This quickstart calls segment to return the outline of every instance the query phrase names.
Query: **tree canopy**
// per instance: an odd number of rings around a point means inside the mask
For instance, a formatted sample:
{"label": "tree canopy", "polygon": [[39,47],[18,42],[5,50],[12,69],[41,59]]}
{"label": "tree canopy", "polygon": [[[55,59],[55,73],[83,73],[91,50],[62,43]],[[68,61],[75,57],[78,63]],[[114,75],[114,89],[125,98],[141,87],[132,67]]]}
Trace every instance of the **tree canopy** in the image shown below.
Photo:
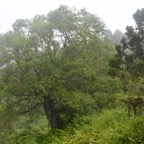
{"label": "tree canopy", "polygon": [[[137,10],[135,14],[134,13],[133,18],[135,21],[136,25],[135,29],[133,26],[127,26],[126,29],[125,37],[122,38],[121,43],[123,44],[119,45],[116,45],[116,50],[117,52],[115,56],[110,62],[111,69],[110,70],[111,75],[120,77],[120,78],[126,82],[125,84],[125,88],[129,91],[131,86],[131,92],[132,90],[132,86],[133,88],[134,84],[132,84],[132,81],[138,85],[139,82],[142,81],[142,77],[144,76],[144,61],[144,28],[143,30],[144,24],[144,9],[140,9],[142,10]],[[138,88],[142,90],[141,88],[140,87]]]}
{"label": "tree canopy", "polygon": [[[105,25],[99,17],[88,12],[84,9],[78,10],[65,6],[61,6],[57,9],[50,12],[46,15],[37,15],[31,19],[18,19],[12,26],[13,30],[6,33],[0,36],[0,49],[1,77],[0,81],[1,89],[1,97],[3,97],[5,101],[9,101],[6,108],[11,109],[11,105],[13,105],[13,111],[18,114],[24,114],[31,111],[37,111],[42,105],[52,130],[53,129],[58,128],[62,128],[68,123],[79,113],[84,113],[86,111],[78,109],[88,107],[88,105],[93,105],[93,100],[91,95],[96,91],[94,85],[97,75],[103,75],[108,71],[104,71],[108,65],[108,60],[111,52],[111,48],[108,42],[105,38]],[[105,52],[106,48],[109,52]]]}

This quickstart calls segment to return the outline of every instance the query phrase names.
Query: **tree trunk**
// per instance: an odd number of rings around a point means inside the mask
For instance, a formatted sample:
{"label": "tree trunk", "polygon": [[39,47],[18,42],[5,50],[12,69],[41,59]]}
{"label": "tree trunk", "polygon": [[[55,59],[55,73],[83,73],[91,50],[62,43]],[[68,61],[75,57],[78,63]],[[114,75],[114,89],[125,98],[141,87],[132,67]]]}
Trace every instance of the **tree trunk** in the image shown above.
{"label": "tree trunk", "polygon": [[43,107],[46,115],[49,122],[49,124],[52,130],[53,129],[62,129],[64,127],[64,123],[61,117],[60,116],[60,115],[56,109],[55,106],[54,102],[51,98],[47,97],[45,97],[44,100]]}
{"label": "tree trunk", "polygon": [[137,116],[137,107],[134,107],[134,115]]}
{"label": "tree trunk", "polygon": [[128,103],[128,115],[130,118],[130,114],[131,108],[129,104]]}

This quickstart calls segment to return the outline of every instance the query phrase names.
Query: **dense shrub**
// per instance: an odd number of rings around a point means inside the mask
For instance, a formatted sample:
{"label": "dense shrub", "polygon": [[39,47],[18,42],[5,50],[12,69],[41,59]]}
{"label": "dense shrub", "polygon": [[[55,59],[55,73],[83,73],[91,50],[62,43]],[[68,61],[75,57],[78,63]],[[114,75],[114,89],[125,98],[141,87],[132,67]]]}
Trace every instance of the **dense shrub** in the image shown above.
{"label": "dense shrub", "polygon": [[139,117],[127,117],[127,114],[126,114],[124,109],[117,109],[119,110],[104,111],[103,114],[98,115],[100,116],[93,116],[88,118],[88,117],[83,117],[81,120],[81,126],[80,128],[75,130],[75,134],[71,135],[71,134],[65,136],[60,143],[67,144],[74,144],[72,143],[81,144],[143,144],[144,142],[144,118],[143,116]]}

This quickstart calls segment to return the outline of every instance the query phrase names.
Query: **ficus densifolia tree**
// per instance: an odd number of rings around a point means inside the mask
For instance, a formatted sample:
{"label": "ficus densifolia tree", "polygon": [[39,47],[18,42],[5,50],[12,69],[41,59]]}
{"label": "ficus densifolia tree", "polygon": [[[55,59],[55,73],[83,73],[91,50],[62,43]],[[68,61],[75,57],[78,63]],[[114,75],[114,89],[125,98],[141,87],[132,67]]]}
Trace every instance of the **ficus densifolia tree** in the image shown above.
{"label": "ficus densifolia tree", "polygon": [[0,88],[0,96],[6,103],[6,108],[10,110],[13,109],[14,114],[24,114],[33,111],[37,113],[42,106],[46,116],[52,129],[59,129],[64,128],[67,124],[71,122],[73,118],[79,114],[87,113],[94,103],[92,95],[96,90],[93,85],[97,75],[104,75],[108,63],[108,59],[111,52],[111,48],[105,38],[105,25],[100,18],[86,11],[85,9],[79,10],[65,6],[61,6],[57,9],[50,12],[46,15],[37,15],[31,19],[18,19],[12,26],[13,30],[9,31],[4,34],[0,35]]}

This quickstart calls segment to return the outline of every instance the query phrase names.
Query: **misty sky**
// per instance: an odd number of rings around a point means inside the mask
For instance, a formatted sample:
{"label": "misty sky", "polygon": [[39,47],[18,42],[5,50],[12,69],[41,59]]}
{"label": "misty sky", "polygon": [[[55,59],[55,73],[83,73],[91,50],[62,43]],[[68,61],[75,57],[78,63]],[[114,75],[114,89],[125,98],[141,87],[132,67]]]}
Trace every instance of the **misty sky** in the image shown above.
{"label": "misty sky", "polygon": [[132,16],[136,11],[138,9],[144,8],[144,0],[1,0],[0,5],[0,33],[3,33],[11,29],[11,25],[15,22],[16,19],[23,18],[32,18],[34,15],[39,14],[46,14],[51,10],[53,10],[59,7],[59,5],[66,5],[71,7],[74,6],[78,9],[84,8],[84,7],[90,12],[97,15],[98,16],[104,21],[108,28],[112,30],[114,32],[115,29],[119,29],[124,32],[127,25],[131,25],[135,23],[134,22],[132,18]]}

